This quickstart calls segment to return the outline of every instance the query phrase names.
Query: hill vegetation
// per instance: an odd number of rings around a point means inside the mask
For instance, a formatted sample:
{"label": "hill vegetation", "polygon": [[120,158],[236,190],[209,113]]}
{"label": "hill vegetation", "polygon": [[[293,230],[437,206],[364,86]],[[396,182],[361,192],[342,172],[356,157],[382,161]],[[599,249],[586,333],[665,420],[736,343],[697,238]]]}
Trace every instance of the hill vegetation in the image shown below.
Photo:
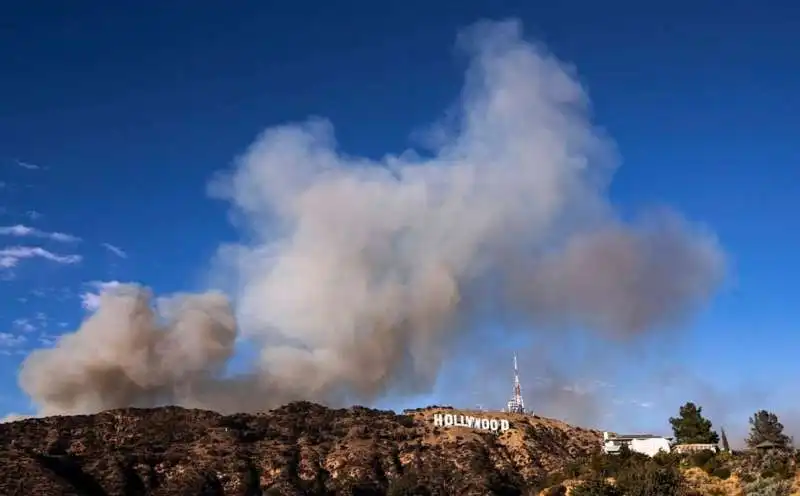
{"label": "hill vegetation", "polygon": [[432,415],[455,411],[440,406],[397,413],[364,408],[332,409],[301,401],[265,413],[224,415],[213,412],[172,407],[112,410],[93,415],[35,418],[0,424],[0,494],[25,496],[78,495],[98,496],[111,495],[392,495],[563,495],[586,496],[607,495],[660,496],[704,494],[770,495],[791,494],[797,463],[793,449],[784,447],[756,453],[703,452],[687,455],[664,454],[651,458],[625,450],[618,456],[601,455],[602,433],[531,415],[458,411],[463,414],[506,418],[512,428],[499,434],[463,427],[435,427]]}
{"label": "hill vegetation", "polygon": [[366,494],[516,494],[599,448],[601,433],[534,416],[510,416],[513,428],[499,435],[461,427],[443,429],[433,426],[432,414],[442,409],[423,410],[406,415],[357,407],[345,410],[330,409],[303,401],[261,414],[221,415],[213,412],[173,407],[113,410],[94,415],[39,418],[0,424],[0,495],[149,495]]}

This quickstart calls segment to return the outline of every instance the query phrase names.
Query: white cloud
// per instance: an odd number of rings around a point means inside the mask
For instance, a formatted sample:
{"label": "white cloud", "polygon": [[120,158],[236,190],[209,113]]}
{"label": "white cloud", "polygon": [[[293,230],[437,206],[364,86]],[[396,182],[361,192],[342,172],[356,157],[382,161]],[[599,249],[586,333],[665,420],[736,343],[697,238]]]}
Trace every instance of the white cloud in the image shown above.
{"label": "white cloud", "polygon": [[28,355],[29,351],[25,349],[0,349],[0,355],[5,356],[19,356],[24,357]]}
{"label": "white cloud", "polygon": [[0,332],[0,348],[15,348],[27,342],[25,336],[15,334],[6,332]]}
{"label": "white cloud", "polygon": [[50,347],[54,346],[57,342],[58,338],[56,336],[48,335],[43,335],[39,337],[38,338],[38,342],[44,346],[49,347]]}
{"label": "white cloud", "polygon": [[70,234],[59,232],[47,232],[31,227],[19,224],[11,226],[0,226],[0,235],[4,235],[18,237],[28,237],[43,238],[63,242],[78,242],[82,239],[78,237]]}
{"label": "white cloud", "polygon": [[102,246],[115,255],[121,258],[126,259],[128,256],[126,252],[122,249],[116,246],[109,243],[102,243]]}
{"label": "white cloud", "polygon": [[15,164],[20,167],[25,169],[32,170],[38,170],[42,169],[42,167],[36,164],[19,160],[14,160]]}
{"label": "white cloud", "polygon": [[578,395],[587,395],[597,393],[600,389],[613,388],[614,386],[607,382],[593,379],[591,380],[581,380],[562,386],[562,390]]}
{"label": "white cloud", "polygon": [[54,232],[52,233],[47,233],[49,238],[56,241],[69,242],[76,242],[81,239],[73,235],[68,234],[59,232]]}
{"label": "white cloud", "polygon": [[648,409],[654,407],[654,402],[650,401],[644,401],[636,399],[631,399],[615,398],[611,400],[612,404],[619,406],[626,406],[630,405],[635,406],[640,408],[644,408]]}
{"label": "white cloud", "polygon": [[25,318],[18,318],[11,323],[14,329],[24,332],[32,332],[36,330],[36,326],[32,323],[31,323],[29,319]]}
{"label": "white cloud", "polygon": [[49,320],[47,315],[42,312],[37,312],[33,318],[18,318],[12,321],[12,330],[25,333],[32,333],[38,329],[46,327]]}
{"label": "white cloud", "polygon": [[79,255],[72,254],[68,255],[59,255],[40,247],[22,246],[13,246],[0,249],[0,268],[11,268],[16,266],[21,260],[35,258],[41,258],[61,264],[74,264],[79,263],[83,258]]}
{"label": "white cloud", "polygon": [[105,282],[99,281],[94,281],[87,284],[92,287],[93,287],[95,291],[84,292],[81,296],[81,301],[82,307],[88,311],[94,311],[99,307],[101,295],[106,291],[118,287],[121,283],[118,281],[109,281]]}

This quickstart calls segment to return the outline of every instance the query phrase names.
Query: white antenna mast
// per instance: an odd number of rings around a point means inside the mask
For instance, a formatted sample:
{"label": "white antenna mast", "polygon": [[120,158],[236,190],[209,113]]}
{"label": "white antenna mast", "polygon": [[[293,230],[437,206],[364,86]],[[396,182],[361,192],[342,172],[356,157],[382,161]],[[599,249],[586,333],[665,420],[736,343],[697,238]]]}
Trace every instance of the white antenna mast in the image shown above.
{"label": "white antenna mast", "polygon": [[522,396],[518,370],[517,356],[516,351],[513,356],[514,372],[514,381],[512,397],[507,406],[507,411],[514,413],[525,413],[524,401]]}

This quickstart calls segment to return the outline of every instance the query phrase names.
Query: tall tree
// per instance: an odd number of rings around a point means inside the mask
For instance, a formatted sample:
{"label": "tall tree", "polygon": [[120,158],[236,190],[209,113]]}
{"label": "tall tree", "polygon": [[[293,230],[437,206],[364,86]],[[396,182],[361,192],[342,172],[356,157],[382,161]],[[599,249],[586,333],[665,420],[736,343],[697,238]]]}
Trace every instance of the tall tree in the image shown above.
{"label": "tall tree", "polygon": [[722,427],[720,432],[721,440],[722,447],[724,451],[729,452],[730,450],[730,446],[725,432],[724,427]]}
{"label": "tall tree", "polygon": [[711,429],[712,425],[711,421],[702,416],[702,407],[698,406],[691,402],[688,402],[680,408],[678,417],[672,417],[668,420],[672,426],[673,432],[677,442],[681,444],[703,444],[707,443],[714,444],[719,442],[719,435]]}
{"label": "tall tree", "polygon": [[760,410],[753,415],[749,420],[751,430],[746,442],[749,447],[754,447],[759,444],[766,441],[774,444],[780,448],[786,448],[792,446],[792,439],[787,435],[783,433],[784,426],[778,419],[777,415],[771,412],[764,410]]}

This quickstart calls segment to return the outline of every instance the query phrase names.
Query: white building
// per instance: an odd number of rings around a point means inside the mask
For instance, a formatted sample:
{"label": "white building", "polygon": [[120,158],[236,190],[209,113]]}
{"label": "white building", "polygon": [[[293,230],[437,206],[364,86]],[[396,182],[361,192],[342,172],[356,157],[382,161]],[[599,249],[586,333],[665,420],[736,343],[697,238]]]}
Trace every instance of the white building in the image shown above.
{"label": "white building", "polygon": [[607,454],[618,454],[623,445],[627,445],[631,451],[638,452],[652,457],[662,451],[667,453],[671,452],[672,438],[665,437],[648,434],[624,435],[619,435],[612,433],[604,432],[603,437],[603,451]]}

